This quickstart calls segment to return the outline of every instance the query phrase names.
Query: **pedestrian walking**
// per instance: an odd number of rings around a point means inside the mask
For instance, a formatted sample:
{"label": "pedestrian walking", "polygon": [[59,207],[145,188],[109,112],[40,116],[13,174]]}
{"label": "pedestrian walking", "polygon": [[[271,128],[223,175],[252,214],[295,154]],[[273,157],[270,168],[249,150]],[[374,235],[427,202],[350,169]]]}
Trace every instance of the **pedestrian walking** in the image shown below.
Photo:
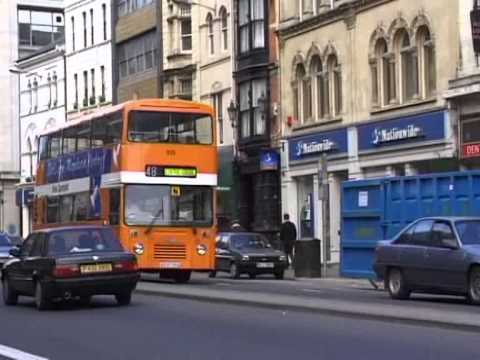
{"label": "pedestrian walking", "polygon": [[297,230],[295,224],[292,222],[290,220],[289,214],[284,214],[284,221],[281,227],[280,232],[280,239],[288,259],[289,265],[293,263],[293,251],[295,242],[297,239]]}

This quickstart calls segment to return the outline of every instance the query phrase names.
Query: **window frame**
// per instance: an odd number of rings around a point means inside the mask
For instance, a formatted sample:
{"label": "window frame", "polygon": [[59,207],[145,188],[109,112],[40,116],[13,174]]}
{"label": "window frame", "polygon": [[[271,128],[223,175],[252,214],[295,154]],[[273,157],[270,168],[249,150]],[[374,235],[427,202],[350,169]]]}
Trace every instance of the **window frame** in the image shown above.
{"label": "window frame", "polygon": [[[268,47],[267,21],[268,17],[268,7],[265,0],[240,0],[237,2],[238,6],[237,13],[240,14],[241,9],[247,4],[245,23],[243,23],[239,19],[238,24],[237,39],[238,47],[237,51],[240,56],[247,55],[252,52],[264,50]],[[263,18],[253,18],[254,14],[253,15],[252,3],[256,1],[262,4],[262,8]],[[260,46],[255,45],[255,40],[258,40],[255,35],[255,25],[257,25],[262,24],[263,33],[262,34],[263,44]],[[246,33],[247,39],[247,46],[244,50],[242,47],[242,30]]]}

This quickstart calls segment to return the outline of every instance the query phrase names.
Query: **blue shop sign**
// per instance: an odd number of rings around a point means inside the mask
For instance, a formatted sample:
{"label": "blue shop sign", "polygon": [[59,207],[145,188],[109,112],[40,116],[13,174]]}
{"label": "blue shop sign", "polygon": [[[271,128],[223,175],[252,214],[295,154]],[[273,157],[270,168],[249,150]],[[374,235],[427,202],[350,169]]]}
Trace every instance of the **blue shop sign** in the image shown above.
{"label": "blue shop sign", "polygon": [[261,152],[260,157],[260,170],[276,170],[279,168],[280,158],[279,153],[272,149],[268,149],[270,150],[265,150]]}
{"label": "blue shop sign", "polygon": [[402,144],[412,144],[444,139],[445,137],[445,121],[446,111],[435,112],[389,120],[385,120],[358,126],[358,145],[360,151],[374,150]]}
{"label": "blue shop sign", "polygon": [[324,153],[331,155],[344,154],[348,153],[347,128],[306,135],[301,137],[289,139],[289,157],[290,161],[296,161],[309,158],[318,157]]}

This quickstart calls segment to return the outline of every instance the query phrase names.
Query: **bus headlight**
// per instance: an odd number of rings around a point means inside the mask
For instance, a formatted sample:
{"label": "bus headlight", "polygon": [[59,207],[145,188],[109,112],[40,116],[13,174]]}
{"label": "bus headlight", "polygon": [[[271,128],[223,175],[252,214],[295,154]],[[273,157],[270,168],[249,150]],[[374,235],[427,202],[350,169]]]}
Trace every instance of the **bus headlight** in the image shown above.
{"label": "bus headlight", "polygon": [[144,245],[140,243],[139,243],[135,244],[135,245],[133,249],[135,254],[139,255],[143,255],[145,250],[144,247]]}
{"label": "bus headlight", "polygon": [[196,249],[198,254],[199,255],[203,256],[204,255],[207,253],[207,246],[203,244],[199,244]]}

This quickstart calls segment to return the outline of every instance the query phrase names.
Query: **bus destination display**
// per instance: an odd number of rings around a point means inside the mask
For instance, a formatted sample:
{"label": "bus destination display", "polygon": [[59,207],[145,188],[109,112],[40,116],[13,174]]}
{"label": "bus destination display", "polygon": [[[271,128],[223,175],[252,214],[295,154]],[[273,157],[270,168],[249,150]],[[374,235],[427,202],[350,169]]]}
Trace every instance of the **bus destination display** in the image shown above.
{"label": "bus destination display", "polygon": [[197,175],[197,169],[192,167],[173,167],[167,166],[151,165],[147,165],[145,169],[145,173],[147,177],[182,177],[195,178]]}

